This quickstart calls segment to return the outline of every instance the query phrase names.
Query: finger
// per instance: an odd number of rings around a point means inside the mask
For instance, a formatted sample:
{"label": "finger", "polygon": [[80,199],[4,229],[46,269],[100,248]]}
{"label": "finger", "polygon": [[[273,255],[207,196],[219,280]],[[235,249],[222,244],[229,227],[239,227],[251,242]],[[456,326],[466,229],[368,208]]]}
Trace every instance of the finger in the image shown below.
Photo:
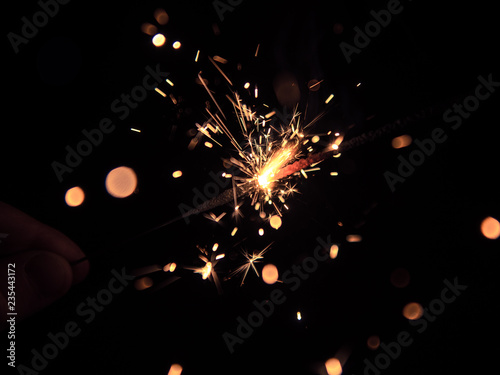
{"label": "finger", "polygon": [[[59,255],[51,252],[43,251],[28,251],[13,255],[6,258],[0,259],[0,273],[1,277],[0,290],[2,297],[2,301],[0,301],[0,308],[2,316],[6,316],[6,312],[17,312],[16,320],[21,320],[46,307],[67,293],[73,282],[73,272],[71,267],[67,260]],[[14,269],[15,283],[7,283],[8,269]],[[15,291],[15,299],[9,299],[9,291]],[[15,267],[9,266],[9,263],[15,265]]]}
{"label": "finger", "polygon": [[[79,247],[71,240],[63,234],[55,229],[48,226],[29,216],[17,209],[0,201],[0,232],[4,233],[8,237],[3,238],[0,247],[0,256],[32,249],[42,250],[55,253],[66,259],[70,263],[78,261],[86,256]],[[88,273],[89,269],[88,260],[77,264],[74,268],[74,283],[78,283],[84,279]]]}

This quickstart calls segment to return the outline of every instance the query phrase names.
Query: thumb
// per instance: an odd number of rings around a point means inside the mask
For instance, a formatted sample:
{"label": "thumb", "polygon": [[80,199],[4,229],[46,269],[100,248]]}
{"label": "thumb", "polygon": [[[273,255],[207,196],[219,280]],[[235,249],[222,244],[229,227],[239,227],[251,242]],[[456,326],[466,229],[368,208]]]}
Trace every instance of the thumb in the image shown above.
{"label": "thumb", "polygon": [[[72,268],[66,259],[52,252],[44,251],[27,251],[14,254],[8,257],[0,259],[0,275],[2,281],[0,285],[0,311],[4,317],[9,312],[17,313],[16,320],[21,320],[46,307],[67,293],[73,282]],[[5,329],[6,323],[1,322],[0,330]]]}

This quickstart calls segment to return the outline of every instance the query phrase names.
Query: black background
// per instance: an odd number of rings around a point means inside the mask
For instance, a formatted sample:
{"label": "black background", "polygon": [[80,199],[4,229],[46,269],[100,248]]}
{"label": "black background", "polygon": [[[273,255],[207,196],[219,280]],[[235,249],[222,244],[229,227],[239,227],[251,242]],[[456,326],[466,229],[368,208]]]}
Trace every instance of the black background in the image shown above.
{"label": "black background", "polygon": [[[399,332],[407,330],[415,341],[383,373],[449,373],[468,368],[479,374],[494,363],[498,347],[496,318],[498,242],[485,239],[478,228],[485,216],[499,217],[497,163],[498,92],[493,95],[455,131],[439,115],[430,117],[395,135],[407,132],[417,139],[428,138],[434,128],[442,126],[449,138],[392,194],[382,174],[398,169],[398,155],[408,156],[415,146],[399,150],[391,149],[391,137],[380,138],[321,165],[322,169],[306,180],[301,178],[278,232],[261,223],[252,210],[237,224],[227,215],[219,226],[199,216],[188,224],[180,221],[139,238],[132,237],[179,215],[179,203],[192,204],[193,188],[202,189],[210,181],[209,172],[220,173],[228,150],[199,148],[189,152],[190,130],[205,120],[206,91],[194,81],[200,69],[221,101],[228,92],[226,84],[206,58],[217,54],[229,60],[223,67],[243,96],[251,104],[282,108],[273,92],[273,79],[283,71],[295,75],[302,94],[299,108],[309,120],[328,107],[328,111],[313,131],[344,130],[353,123],[349,138],[430,107],[447,106],[474,93],[480,75],[498,80],[498,20],[493,5],[402,1],[404,10],[348,64],[338,46],[342,41],[352,44],[355,26],[363,27],[371,18],[370,11],[386,8],[386,2],[264,1],[244,1],[220,20],[211,1],[71,2],[60,7],[58,14],[15,54],[6,36],[3,43],[3,114],[1,142],[1,199],[67,234],[86,252],[92,265],[89,278],[54,305],[18,325],[17,361],[29,366],[33,349],[41,350],[48,341],[47,334],[61,331],[67,322],[75,321],[83,330],[41,373],[104,374],[166,374],[172,363],[181,363],[184,374],[215,373],[256,373],[325,374],[324,360],[345,352],[344,374],[364,373],[364,358],[372,361],[381,350],[369,351],[365,339],[376,333],[385,344],[394,340]],[[258,250],[275,241],[261,264],[274,263],[282,273],[313,253],[317,238],[330,236],[340,247],[338,259],[325,261],[294,293],[281,284],[266,285],[251,272],[242,288],[239,278],[222,283],[223,295],[218,294],[214,284],[189,271],[178,270],[179,280],[154,292],[137,292],[131,285],[87,325],[76,312],[77,306],[106,287],[113,269],[131,271],[139,267],[176,261],[179,265],[200,266],[196,245],[210,247],[217,241],[227,254],[218,269],[222,277],[241,263],[240,249]],[[163,89],[181,99],[177,105],[153,92],[122,122],[110,110],[110,103],[142,82],[146,67],[159,64],[176,86],[161,85]],[[420,335],[400,313],[405,304],[415,300],[425,306],[443,290],[443,280],[456,278],[469,287]],[[253,309],[252,300],[264,301],[275,287],[283,290],[287,299],[231,356],[224,344],[222,333],[235,332],[238,315],[246,318]],[[55,160],[64,161],[66,146],[79,143],[82,129],[94,129],[105,116],[113,119],[117,128],[60,183],[50,165]],[[121,200],[110,197],[103,186],[107,172],[123,164],[136,170],[139,186],[135,195]],[[17,2],[2,12],[2,33],[20,33],[22,16],[31,17],[40,7],[34,2]],[[158,7],[166,9],[171,21],[158,29],[167,36],[167,45],[156,49],[139,27],[145,22],[155,23],[153,12]],[[79,185],[87,195],[82,207],[70,208],[63,202],[66,189]],[[401,290],[392,286],[388,278],[396,267],[405,267],[411,274],[410,286]],[[241,87],[248,81],[259,85],[260,100],[252,99]],[[324,79],[320,91],[307,93],[309,79]],[[360,243],[346,243],[345,236],[354,233],[363,235]],[[228,236],[235,224],[241,229],[235,238]],[[174,39],[183,42],[180,50],[170,48]],[[183,170],[183,178],[172,179],[174,170]],[[334,102],[326,107],[324,100],[335,92]],[[255,234],[261,225],[267,229],[263,238]],[[334,24],[343,24],[343,33],[334,33]],[[220,36],[213,33],[213,24],[219,25]],[[197,50],[201,50],[199,63],[193,62]],[[296,311],[302,311],[302,321],[296,321]],[[158,283],[168,276],[155,274]],[[328,175],[338,169],[338,178]],[[258,58],[253,54],[260,43]]]}

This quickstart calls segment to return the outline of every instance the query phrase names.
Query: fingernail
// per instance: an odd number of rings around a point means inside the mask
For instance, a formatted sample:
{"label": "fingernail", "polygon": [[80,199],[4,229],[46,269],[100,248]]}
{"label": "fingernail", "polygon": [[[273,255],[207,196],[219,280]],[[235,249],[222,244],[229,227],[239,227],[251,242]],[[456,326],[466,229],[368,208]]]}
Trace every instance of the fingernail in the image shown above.
{"label": "fingernail", "polygon": [[67,262],[57,255],[45,252],[36,255],[27,262],[25,266],[25,271],[31,284],[42,294],[46,297],[58,297],[64,294],[69,288],[71,281],[71,276],[70,267]]}

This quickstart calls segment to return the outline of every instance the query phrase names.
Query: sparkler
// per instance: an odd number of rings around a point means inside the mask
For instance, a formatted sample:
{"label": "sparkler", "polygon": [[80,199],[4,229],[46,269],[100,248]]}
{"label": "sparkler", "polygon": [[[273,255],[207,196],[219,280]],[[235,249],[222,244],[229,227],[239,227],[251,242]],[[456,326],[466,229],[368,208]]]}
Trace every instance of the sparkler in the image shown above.
{"label": "sparkler", "polygon": [[[276,123],[273,118],[275,111],[259,115],[253,107],[246,105],[235,90],[226,96],[233,109],[231,116],[225,113],[221,104],[216,100],[214,92],[209,89],[207,81],[199,71],[197,82],[203,87],[214,104],[217,111],[206,108],[207,120],[203,125],[196,124],[198,132],[187,148],[192,151],[198,144],[204,144],[208,149],[226,148],[228,140],[232,150],[231,156],[225,160],[226,164],[237,168],[242,173],[225,177],[232,179],[232,187],[179,217],[150,230],[146,234],[189,216],[204,213],[204,217],[218,223],[227,213],[216,215],[210,211],[229,203],[233,204],[235,217],[241,215],[241,205],[240,198],[247,197],[262,219],[268,220],[275,230],[281,226],[282,207],[286,209],[285,199],[297,191],[293,185],[294,176],[308,178],[307,173],[320,170],[317,165],[331,157],[339,157],[341,153],[391,133],[399,128],[406,127],[408,123],[417,122],[435,112],[439,112],[441,108],[426,109],[417,114],[354,138],[345,142],[341,134],[335,133],[335,139],[320,143],[320,135],[308,134],[308,130],[322,115],[304,126],[304,120],[296,108],[289,123]],[[219,280],[214,268],[217,263],[224,255],[208,254],[204,249],[199,248],[202,253],[199,257],[204,263],[203,267],[189,268],[203,278],[213,280],[220,292]],[[256,265],[262,258],[269,245],[263,251],[250,253],[243,251],[246,262],[230,274],[227,279],[243,273],[242,286],[251,267],[258,276]],[[233,82],[218,64],[227,64],[227,60],[219,56],[214,56],[207,59],[230,87],[234,87]],[[243,86],[248,94],[258,99],[259,93],[257,86],[248,82]],[[311,90],[317,90],[321,81],[312,80],[309,86]],[[238,124],[240,132],[236,137],[232,131],[234,124]],[[271,215],[266,213],[266,206],[274,208],[275,214]],[[326,99],[326,104],[330,103],[335,97],[333,93]],[[196,52],[195,62],[199,62],[200,50]],[[158,93],[163,96],[168,95],[157,88]],[[233,237],[238,229],[236,226],[231,233]],[[257,57],[261,45],[254,51]],[[172,81],[166,80],[170,87],[174,85]],[[201,142],[203,137],[209,138],[205,142]],[[262,227],[258,234],[263,235]],[[219,139],[222,134],[225,138]]]}

